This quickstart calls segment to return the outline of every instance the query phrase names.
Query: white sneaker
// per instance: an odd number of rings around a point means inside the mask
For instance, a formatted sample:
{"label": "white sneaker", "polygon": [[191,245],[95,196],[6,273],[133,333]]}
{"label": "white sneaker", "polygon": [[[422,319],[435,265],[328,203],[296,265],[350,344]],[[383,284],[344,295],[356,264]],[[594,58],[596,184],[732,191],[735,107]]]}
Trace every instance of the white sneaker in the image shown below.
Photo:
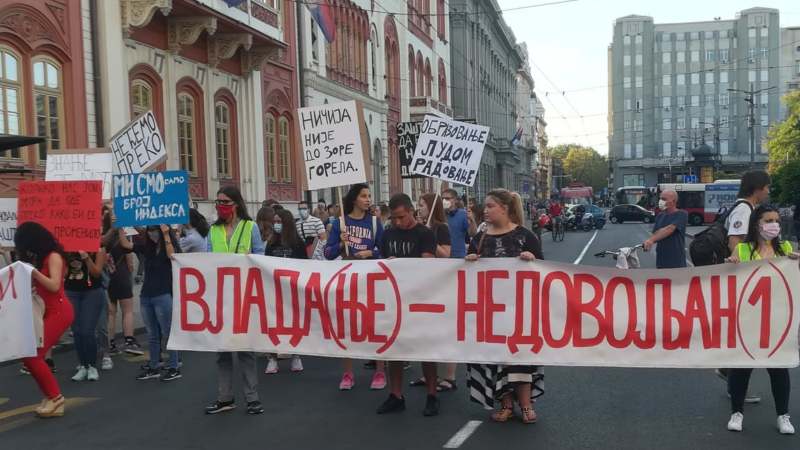
{"label": "white sneaker", "polygon": [[791,435],[795,433],[795,430],[793,426],[790,421],[790,416],[787,414],[778,416],[777,421],[777,426],[781,434],[786,434]]}
{"label": "white sneaker", "polygon": [[102,370],[106,371],[114,369],[113,368],[113,362],[110,356],[105,356],[102,358],[101,369]]}
{"label": "white sneaker", "polygon": [[727,430],[732,431],[741,432],[743,427],[743,413],[736,412],[732,414],[730,419],[727,425]]}
{"label": "white sneaker", "polygon": [[87,378],[87,368],[83,366],[78,366],[78,369],[76,373],[72,378],[73,381],[85,381]]}
{"label": "white sneaker", "polygon": [[294,372],[302,372],[304,369],[300,357],[296,355],[292,357],[291,362],[291,371]]}
{"label": "white sneaker", "polygon": [[277,359],[273,357],[269,357],[268,359],[268,363],[265,372],[265,374],[274,374],[278,372],[278,363]]}
{"label": "white sneaker", "polygon": [[89,381],[98,381],[99,379],[99,373],[97,369],[93,366],[88,366],[86,379]]}

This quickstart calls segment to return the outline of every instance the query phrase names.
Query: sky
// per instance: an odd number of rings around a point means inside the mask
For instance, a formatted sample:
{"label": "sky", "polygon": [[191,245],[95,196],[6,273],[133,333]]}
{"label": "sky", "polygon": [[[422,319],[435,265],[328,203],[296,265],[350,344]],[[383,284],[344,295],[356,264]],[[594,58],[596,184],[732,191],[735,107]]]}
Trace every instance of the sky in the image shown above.
{"label": "sky", "polygon": [[[724,20],[733,19],[738,11],[758,6],[780,9],[780,27],[800,26],[800,0],[725,1],[687,0],[654,1],[612,0],[578,0],[568,3],[506,11],[502,14],[518,40],[527,43],[537,95],[541,98],[546,109],[545,117],[550,146],[568,143],[576,143],[592,147],[602,154],[607,154],[607,98],[608,94],[607,49],[611,42],[613,22],[617,18],[633,14],[651,16],[656,24],[665,23],[707,21],[719,16]],[[502,10],[551,2],[555,0],[497,0]]]}

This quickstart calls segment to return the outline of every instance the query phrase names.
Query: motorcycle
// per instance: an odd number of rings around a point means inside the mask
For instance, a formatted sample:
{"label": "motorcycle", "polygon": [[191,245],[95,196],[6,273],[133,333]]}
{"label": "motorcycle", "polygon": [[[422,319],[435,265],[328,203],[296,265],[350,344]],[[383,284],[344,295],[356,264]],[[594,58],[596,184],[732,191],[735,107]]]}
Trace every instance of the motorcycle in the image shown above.
{"label": "motorcycle", "polygon": [[583,214],[580,222],[580,226],[583,230],[588,232],[595,226],[595,222],[593,214],[589,212]]}

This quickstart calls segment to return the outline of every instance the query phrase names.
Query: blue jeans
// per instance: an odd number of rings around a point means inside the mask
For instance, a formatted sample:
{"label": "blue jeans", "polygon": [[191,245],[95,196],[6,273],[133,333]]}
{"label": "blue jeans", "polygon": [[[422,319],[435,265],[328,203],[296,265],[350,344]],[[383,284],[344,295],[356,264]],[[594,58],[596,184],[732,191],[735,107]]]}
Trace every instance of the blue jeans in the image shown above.
{"label": "blue jeans", "polygon": [[[148,339],[150,358],[149,365],[152,369],[156,369],[160,366],[161,346],[162,338],[168,339],[171,326],[172,314],[172,298],[170,294],[164,294],[154,297],[140,296],[140,307],[146,327],[148,331]],[[178,369],[178,351],[168,351],[169,358],[166,367]]]}
{"label": "blue jeans", "polygon": [[97,344],[96,329],[104,308],[106,300],[105,292],[101,287],[84,291],[65,291],[73,306],[75,317],[72,326],[76,351],[78,355],[79,364],[83,366],[96,366],[98,349]]}

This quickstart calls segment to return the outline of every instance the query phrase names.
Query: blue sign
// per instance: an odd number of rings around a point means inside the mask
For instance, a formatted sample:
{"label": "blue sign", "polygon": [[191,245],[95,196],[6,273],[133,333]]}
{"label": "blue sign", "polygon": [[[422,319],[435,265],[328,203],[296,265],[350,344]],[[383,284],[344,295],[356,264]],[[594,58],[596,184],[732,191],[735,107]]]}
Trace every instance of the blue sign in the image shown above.
{"label": "blue sign", "polygon": [[683,182],[686,183],[697,183],[698,181],[698,176],[696,175],[684,175]]}
{"label": "blue sign", "polygon": [[113,183],[114,213],[116,217],[115,227],[129,227],[168,224],[184,224],[189,222],[189,178],[187,172],[182,170],[177,171],[151,172],[123,175],[114,175]]}

